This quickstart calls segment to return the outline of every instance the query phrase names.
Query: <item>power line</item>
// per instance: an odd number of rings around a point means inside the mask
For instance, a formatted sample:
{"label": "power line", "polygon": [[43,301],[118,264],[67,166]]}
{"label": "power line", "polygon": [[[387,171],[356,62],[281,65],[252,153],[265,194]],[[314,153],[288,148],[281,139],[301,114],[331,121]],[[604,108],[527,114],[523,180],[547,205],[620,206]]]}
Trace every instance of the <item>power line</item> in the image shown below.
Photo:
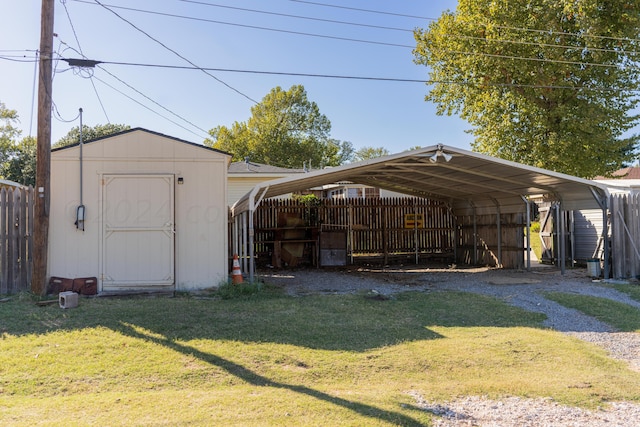
{"label": "power line", "polygon": [[190,0],[177,0],[182,2],[203,5],[211,7],[221,8],[268,15],[299,19],[320,22],[331,23],[369,28],[379,29],[412,33],[414,31],[405,28],[401,28],[384,26],[344,21],[297,15],[274,12],[245,8],[216,4],[202,1]]}
{"label": "power line", "polygon": [[187,128],[167,117],[150,108],[139,101],[128,95],[101,79],[96,76],[94,78],[127,98],[136,103],[144,108],[165,119],[179,127],[196,136],[200,137],[202,136],[197,134],[190,129]]}
{"label": "power line", "polygon": [[609,68],[615,68],[622,69],[626,66],[615,64],[610,64],[594,63],[574,61],[554,59],[544,58],[521,57],[508,55],[471,52],[448,50],[446,51],[442,51],[448,54],[456,54],[472,56],[483,56],[493,58],[510,59],[526,61],[549,63],[570,65],[587,66]]}
{"label": "power line", "polygon": [[35,113],[35,102],[37,91],[37,87],[38,65],[38,52],[36,49],[36,61],[34,61],[34,68],[33,83],[32,94],[31,113],[29,129],[29,137],[33,136],[32,135],[32,131],[33,121]]}
{"label": "power line", "polygon": [[[180,19],[191,20],[268,31],[344,41],[414,49],[415,45],[410,45],[329,35],[304,32],[228,22],[218,20],[174,14],[121,6],[109,5],[113,8]],[[489,43],[498,43],[515,44],[567,49],[582,49],[594,52],[604,52],[622,54],[638,54],[634,51],[623,51],[584,46],[576,46],[531,42],[519,40],[499,39],[492,39],[461,35],[450,35],[450,37],[483,41]],[[302,19],[310,19],[324,21],[323,19],[286,14],[220,5],[194,0],[177,0],[185,2],[252,12],[284,16]],[[573,33],[562,33],[544,30],[518,28],[524,31],[532,31],[552,36],[560,34],[571,35],[575,37],[585,37],[589,35]],[[394,13],[323,4],[312,2],[300,1],[306,3],[371,12],[394,15]],[[368,26],[370,25],[343,21],[326,20],[326,21],[350,25]],[[412,30],[390,27],[370,26],[374,28],[411,32]],[[608,39],[628,41],[633,39],[603,37]],[[85,0],[72,0],[77,2],[93,4]],[[519,29],[515,27],[505,27],[495,26],[499,28],[506,28]],[[403,16],[415,17],[416,16],[397,14]],[[481,53],[475,53],[479,55],[489,55]],[[580,63],[586,65],[594,65],[586,63]],[[588,37],[599,37],[592,35]]]}
{"label": "power line", "polygon": [[[174,116],[187,123],[206,134],[208,134],[208,132],[185,118],[174,112],[148,96],[111,72],[103,68],[98,66],[98,68],[108,74],[113,78],[119,81],[119,82],[154,104],[158,106]],[[96,64],[102,63],[99,61],[91,61],[79,51],[65,43],[64,41],[60,40],[60,43],[66,45],[70,49],[83,56],[85,62],[90,62]],[[77,62],[66,58],[59,58],[68,63],[72,63]],[[95,90],[95,86],[92,80],[94,76],[93,73],[90,77]],[[113,86],[106,84],[104,81],[100,80],[102,82],[113,89]],[[120,93],[123,94],[121,91],[114,89]],[[101,99],[98,98],[99,102],[102,103]],[[155,111],[145,107],[154,112]],[[109,121],[108,116],[107,119]],[[106,110],[105,115],[106,117]]]}
{"label": "power line", "polygon": [[26,59],[26,56],[22,55],[0,55],[0,59],[1,59],[13,62],[28,63],[36,62],[39,61],[35,58],[31,59]]}
{"label": "power line", "polygon": [[554,44],[543,43],[532,41],[531,42],[519,40],[512,40],[500,39],[486,38],[474,36],[458,35],[452,35],[449,37],[470,40],[475,40],[490,43],[496,43],[515,44],[539,47],[560,48],[568,50],[577,50],[591,52],[616,53],[616,54],[635,55],[640,54],[640,52],[634,51],[630,51],[609,49],[586,46]]}
{"label": "power line", "polygon": [[[85,57],[76,31],[68,9],[66,4],[67,0],[60,0],[64,8],[71,28],[75,39],[78,46],[79,53],[84,57]],[[109,117],[107,113],[101,98],[98,92],[94,82],[92,78],[92,73],[89,77],[95,94],[108,123],[110,123]]]}
{"label": "power line", "polygon": [[[411,49],[415,46],[396,43],[385,42],[360,39],[328,35],[298,31],[279,29],[261,26],[235,23],[204,18],[181,15],[127,7],[121,6],[109,5],[110,8],[117,9],[168,17],[190,20],[194,21],[211,23],[230,26],[260,30],[288,34],[305,36],[328,39],[369,44],[386,46],[407,48]],[[72,0],[80,3],[95,4],[85,0]]]}
{"label": "power line", "polygon": [[79,49],[80,53],[84,56],[76,31],[70,16],[67,6],[66,7],[67,0],[61,0],[61,2],[64,8],[66,14],[75,39]]}
{"label": "power line", "polygon": [[204,70],[205,69],[200,68],[194,63],[185,57],[169,47],[143,30],[108,7],[104,5],[98,0],[94,0],[96,3],[116,16],[123,21],[127,23],[135,29],[145,35],[152,40],[167,50],[171,52],[177,56],[193,66],[199,68],[203,72],[208,75],[215,80],[237,93],[256,104],[259,103],[258,102],[242,92],[220,79]]}
{"label": "power line", "polygon": [[[194,67],[178,65],[171,65],[107,61],[100,61],[100,64],[104,64],[168,69],[189,70],[200,70],[204,69],[209,71],[265,75],[277,75],[299,77],[307,77],[339,79],[391,82],[408,83],[441,84],[474,85],[479,83],[473,82],[446,81],[415,79],[395,78],[364,76],[320,74],[269,71],[217,68],[210,68]],[[483,81],[482,85],[506,87],[538,88],[551,89],[558,89],[591,90],[609,92],[624,91],[630,89],[618,88],[614,87],[600,88],[585,86],[557,85],[542,85],[510,83],[484,83]],[[635,92],[640,90],[630,90]]]}
{"label": "power line", "polygon": [[[496,25],[492,23],[492,27],[495,28],[538,33],[552,36],[565,35],[569,36],[590,38],[617,41],[633,42],[634,43],[640,42],[640,39],[632,38],[625,38],[595,35],[586,33],[575,33],[545,29],[536,29],[519,27]],[[404,17],[432,21],[436,21],[440,18],[434,18],[376,10],[351,7],[303,0],[288,0],[292,2],[301,3],[324,7],[350,10],[383,15]],[[455,12],[450,12],[454,15],[455,15]]]}
{"label": "power line", "polygon": [[310,1],[300,0],[289,0],[293,2],[309,4],[317,6],[342,9],[362,12],[392,16],[420,19],[423,20],[430,20],[434,21],[437,19],[432,18],[414,15],[405,14],[390,12],[368,9],[359,8],[343,6]]}
{"label": "power line", "polygon": [[148,100],[166,111],[176,117],[180,119],[206,134],[209,132],[198,126],[192,122],[172,111],[162,105],[146,95],[134,87],[130,85],[115,75],[104,68],[105,67],[98,66],[99,69],[105,72],[120,82]]}

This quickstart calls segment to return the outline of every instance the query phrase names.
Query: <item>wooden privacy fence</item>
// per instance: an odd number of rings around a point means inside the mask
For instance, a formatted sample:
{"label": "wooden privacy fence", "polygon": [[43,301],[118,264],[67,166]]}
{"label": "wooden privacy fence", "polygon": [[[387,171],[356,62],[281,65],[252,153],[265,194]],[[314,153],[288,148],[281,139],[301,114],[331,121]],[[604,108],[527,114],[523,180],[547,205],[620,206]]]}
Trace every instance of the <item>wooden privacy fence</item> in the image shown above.
{"label": "wooden privacy fence", "polygon": [[347,253],[353,263],[354,258],[363,259],[373,257],[382,259],[386,263],[390,257],[404,257],[417,261],[422,257],[441,257],[453,260],[455,251],[456,237],[456,223],[455,218],[444,203],[434,200],[410,198],[369,198],[365,199],[352,199],[320,200],[306,204],[300,201],[289,199],[264,201],[257,210],[254,221],[256,253],[258,259],[270,263],[272,259],[274,247],[280,239],[287,240],[287,234],[294,237],[296,242],[308,243],[311,247],[301,251],[309,261],[315,262],[318,257],[318,248],[313,247],[318,243],[318,236],[324,232],[345,232],[347,244]]}
{"label": "wooden privacy fence", "polygon": [[610,200],[611,247],[611,259],[612,277],[617,278],[640,278],[640,194],[633,195],[611,195]]}
{"label": "wooden privacy fence", "polygon": [[476,265],[501,266],[507,268],[524,268],[524,231],[526,227],[526,215],[522,213],[503,214],[458,216],[458,225],[460,229],[458,247],[458,254],[457,261],[464,264]]}
{"label": "wooden privacy fence", "polygon": [[34,193],[33,188],[4,188],[0,189],[0,294],[10,294],[30,289],[32,266],[32,249],[33,241],[32,237],[33,221]]}

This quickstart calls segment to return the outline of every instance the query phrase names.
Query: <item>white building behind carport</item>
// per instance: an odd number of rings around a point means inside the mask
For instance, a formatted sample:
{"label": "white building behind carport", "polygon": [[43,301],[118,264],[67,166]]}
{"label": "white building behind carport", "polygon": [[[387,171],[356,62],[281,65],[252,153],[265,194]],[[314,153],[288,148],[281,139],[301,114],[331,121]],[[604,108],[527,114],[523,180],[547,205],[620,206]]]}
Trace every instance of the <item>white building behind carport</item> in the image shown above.
{"label": "white building behind carport", "polygon": [[[227,186],[228,192],[228,205],[231,206],[245,194],[251,190],[254,186],[265,181],[300,175],[306,173],[306,170],[302,169],[284,168],[250,161],[250,158],[244,161],[230,163],[228,170],[228,182]],[[289,197],[290,195],[280,195],[281,198]]]}
{"label": "white building behind carport", "polygon": [[67,278],[98,277],[98,292],[159,291],[186,291],[217,286],[228,277],[228,234],[227,171],[230,155],[210,148],[143,129],[136,128],[83,144],[54,149],[51,154],[51,192],[48,275]]}

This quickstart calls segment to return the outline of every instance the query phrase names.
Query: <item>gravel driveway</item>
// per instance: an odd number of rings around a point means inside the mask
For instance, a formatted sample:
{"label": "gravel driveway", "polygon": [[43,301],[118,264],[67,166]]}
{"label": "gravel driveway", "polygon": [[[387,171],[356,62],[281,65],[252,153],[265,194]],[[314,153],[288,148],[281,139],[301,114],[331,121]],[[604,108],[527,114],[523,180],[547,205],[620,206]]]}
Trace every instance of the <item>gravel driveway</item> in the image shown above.
{"label": "gravel driveway", "polygon": [[[298,296],[321,293],[328,294],[343,294],[374,290],[383,295],[407,291],[459,290],[493,296],[513,305],[530,311],[543,313],[548,317],[543,325],[605,348],[612,357],[627,362],[632,370],[640,372],[640,334],[632,332],[617,332],[610,326],[580,312],[546,299],[541,295],[547,291],[581,294],[611,299],[640,309],[640,303],[588,276],[586,270],[570,269],[562,276],[557,269],[548,267],[535,268],[530,271],[500,270],[485,268],[364,268],[353,267],[340,269],[324,269],[261,271],[258,276],[268,283],[283,287],[288,294]],[[627,402],[615,402],[602,410],[592,411],[558,405],[550,399],[509,398],[494,402],[482,397],[467,397],[443,404],[427,403],[419,394],[410,393],[418,405],[439,416],[435,425],[444,426],[588,426],[640,426],[640,405]]]}

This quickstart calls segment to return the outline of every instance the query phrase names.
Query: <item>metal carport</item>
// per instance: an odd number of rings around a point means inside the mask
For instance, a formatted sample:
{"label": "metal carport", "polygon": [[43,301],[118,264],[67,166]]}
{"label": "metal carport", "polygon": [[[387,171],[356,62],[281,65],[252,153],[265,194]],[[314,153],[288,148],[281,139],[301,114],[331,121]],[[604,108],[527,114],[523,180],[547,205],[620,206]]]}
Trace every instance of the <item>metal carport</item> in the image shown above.
{"label": "metal carport", "polygon": [[[499,214],[527,212],[527,226],[531,223],[528,213],[529,199],[533,196],[543,196],[547,200],[555,203],[560,212],[583,209],[601,209],[605,225],[608,213],[607,201],[609,193],[606,185],[585,179],[513,162],[453,147],[438,145],[432,146],[332,168],[314,171],[299,177],[283,178],[258,184],[231,207],[233,222],[233,251],[239,254],[244,261],[244,271],[249,271],[250,281],[254,278],[254,241],[253,214],[263,199],[342,181],[349,181],[415,196],[441,200],[448,203],[455,215],[497,214],[498,231],[500,225]],[[605,279],[609,266],[608,231],[606,227],[603,231],[604,247]],[[565,248],[564,239],[560,239],[561,268],[564,273]],[[564,222],[560,221],[560,234],[564,235]],[[530,268],[530,256],[527,250],[527,267]]]}

